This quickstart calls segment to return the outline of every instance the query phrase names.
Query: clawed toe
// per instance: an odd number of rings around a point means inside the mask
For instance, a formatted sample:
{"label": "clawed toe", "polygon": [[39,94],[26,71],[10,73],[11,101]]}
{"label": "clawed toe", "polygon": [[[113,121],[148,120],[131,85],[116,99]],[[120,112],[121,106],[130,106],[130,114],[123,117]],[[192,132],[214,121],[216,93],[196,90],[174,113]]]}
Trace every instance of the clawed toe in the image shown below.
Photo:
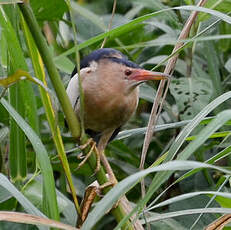
{"label": "clawed toe", "polygon": [[96,168],[94,173],[96,174],[99,171],[100,167],[100,159],[99,152],[96,146],[96,144],[91,137],[85,144],[79,146],[80,149],[82,150],[86,149],[90,144],[91,146],[91,147],[89,151],[86,155],[82,154],[78,155],[78,159],[83,159],[80,163],[76,169],[77,170],[83,166],[89,158],[93,152],[94,150],[96,154],[97,161],[96,164],[97,162]]}

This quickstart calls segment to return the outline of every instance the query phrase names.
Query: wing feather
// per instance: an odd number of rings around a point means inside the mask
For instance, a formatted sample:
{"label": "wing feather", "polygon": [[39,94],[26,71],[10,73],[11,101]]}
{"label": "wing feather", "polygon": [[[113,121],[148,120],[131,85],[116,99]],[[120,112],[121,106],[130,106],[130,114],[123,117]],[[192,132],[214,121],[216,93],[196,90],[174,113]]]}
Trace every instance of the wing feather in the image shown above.
{"label": "wing feather", "polygon": [[71,79],[69,82],[69,83],[66,90],[68,96],[71,102],[73,108],[75,108],[76,105],[79,98],[79,89],[78,78],[78,74],[76,73]]}

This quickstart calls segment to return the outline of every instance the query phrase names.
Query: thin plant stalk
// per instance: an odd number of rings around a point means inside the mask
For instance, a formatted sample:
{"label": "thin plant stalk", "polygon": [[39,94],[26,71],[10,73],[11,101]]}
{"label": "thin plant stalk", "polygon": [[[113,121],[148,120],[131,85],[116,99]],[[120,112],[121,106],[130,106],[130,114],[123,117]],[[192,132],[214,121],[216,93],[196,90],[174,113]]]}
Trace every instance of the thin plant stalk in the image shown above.
{"label": "thin plant stalk", "polygon": [[[115,14],[116,7],[117,3],[117,0],[114,0],[113,5],[113,7],[110,21],[108,27],[108,31],[112,30],[111,29],[113,18]],[[105,45],[108,37],[105,37],[102,43],[101,47],[102,49]]]}
{"label": "thin plant stalk", "polygon": [[[161,80],[156,95],[154,99],[153,105],[149,119],[147,130],[144,141],[140,165],[140,170],[144,169],[144,164],[146,157],[148,148],[152,138],[154,131],[152,127],[156,122],[162,109],[163,103],[167,93],[169,87],[170,81],[171,80]],[[199,12],[195,11],[190,14],[190,15],[184,26],[183,30],[182,30],[178,40],[186,39],[195,20]],[[165,68],[164,73],[167,74],[172,75],[173,72],[175,67],[176,62],[178,58],[179,53],[176,53],[168,62]],[[179,49],[184,45],[182,42],[178,42],[175,46],[172,52],[173,53],[177,51]],[[142,180],[141,183],[141,187],[142,197],[146,196],[145,195],[145,189],[144,180]],[[203,6],[206,2],[208,0],[200,0],[200,2],[196,5],[199,6]],[[166,87],[166,83],[167,81],[167,85]]]}

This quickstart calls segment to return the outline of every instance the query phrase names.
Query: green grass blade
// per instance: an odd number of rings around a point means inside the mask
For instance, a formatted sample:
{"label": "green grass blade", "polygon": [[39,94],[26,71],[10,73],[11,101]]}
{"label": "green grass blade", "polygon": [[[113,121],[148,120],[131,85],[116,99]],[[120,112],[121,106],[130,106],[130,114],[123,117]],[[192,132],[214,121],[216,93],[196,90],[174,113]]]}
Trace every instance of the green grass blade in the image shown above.
{"label": "green grass blade", "polygon": [[208,114],[225,101],[231,98],[231,92],[226,92],[228,93],[225,93],[220,96],[207,105],[192,121],[186,126],[184,128],[180,133],[173,144],[172,145],[169,150],[168,156],[166,160],[167,161],[172,160],[175,155],[182,145],[186,139],[192,131]]}
{"label": "green grass blade", "polygon": [[219,68],[219,62],[218,55],[215,48],[215,43],[212,41],[205,43],[205,56],[207,57],[208,71],[212,81],[214,90],[214,97],[212,98],[215,98],[220,95],[222,94],[221,75],[220,77]]}
{"label": "green grass blade", "polygon": [[[23,194],[19,191],[18,190],[4,175],[0,173],[0,185],[10,193],[22,206],[27,212],[28,213],[32,214],[37,216],[46,217],[43,213],[34,206]],[[47,228],[40,226],[37,227],[41,230],[43,230],[47,229]]]}
{"label": "green grass blade", "polygon": [[[11,179],[14,181],[20,181],[26,178],[27,174],[27,161],[25,145],[25,136],[14,120],[10,116],[10,141],[9,162],[9,166]],[[21,87],[21,89],[23,88],[19,85],[15,85],[10,88],[9,92],[10,100],[9,100],[11,105],[19,112],[21,116],[25,117],[24,105],[18,102],[22,100],[21,94],[20,96],[19,91]]]}
{"label": "green grass blade", "polygon": [[226,192],[222,192],[208,191],[201,191],[197,192],[192,192],[176,196],[172,198],[166,200],[148,208],[147,211],[148,211],[161,207],[172,204],[176,202],[178,202],[187,199],[195,197],[201,195],[212,195],[219,196],[231,199],[231,194]]}
{"label": "green grass blade", "polygon": [[[143,128],[138,128],[127,130],[122,131],[119,133],[115,139],[115,140],[119,140],[123,139],[136,135],[141,135],[146,133],[147,127],[141,127]],[[186,125],[192,121],[193,120],[186,120],[177,122],[171,123],[169,123],[161,125],[157,125],[154,127],[152,128],[156,131],[155,132],[163,131],[164,130],[178,128]],[[202,120],[204,121],[212,119],[210,118],[206,118]]]}
{"label": "green grass blade", "polygon": [[[230,171],[222,168],[202,163],[200,163],[192,161],[171,161],[156,167],[150,168],[134,174],[128,177],[120,182],[111,190],[105,195],[103,199],[98,202],[93,210],[89,214],[81,229],[82,230],[86,230],[91,229],[94,225],[107,211],[111,209],[114,203],[123,195],[128,191],[137,183],[141,180],[140,179],[144,177],[150,173],[162,171],[166,172],[165,171],[186,170],[194,168],[210,168],[214,169],[219,170],[228,174],[230,174]],[[117,229],[117,230],[123,225],[124,221],[122,223],[122,220],[119,224],[115,229]]]}
{"label": "green grass blade", "polygon": [[[53,109],[51,100],[50,95],[46,92],[44,88],[40,87],[40,93],[45,110],[47,119],[51,130],[53,139],[60,159],[69,185],[76,208],[77,212],[80,213],[80,208],[78,203],[77,194],[72,180],[71,173],[66,154],[65,152],[60,129],[56,121],[56,116],[54,109]],[[31,58],[34,70],[35,73],[38,78],[38,79],[42,81],[44,85],[48,85],[47,84],[45,76],[45,72],[41,57],[36,46],[29,30],[22,16],[22,25],[24,30],[24,34],[27,41],[27,43]]]}
{"label": "green grass blade", "polygon": [[36,153],[37,158],[40,166],[44,182],[44,188],[46,192],[47,200],[50,212],[49,217],[56,220],[59,220],[59,212],[58,208],[57,203],[53,173],[49,158],[46,149],[37,135],[34,131],[8,102],[3,98],[0,101],[1,103],[9,113],[15,121],[17,124],[23,131],[27,137],[30,141]]}
{"label": "green grass blade", "polygon": [[[207,115],[219,105],[231,97],[231,92],[228,92],[224,94],[217,98],[209,104],[188,124],[180,133],[170,148],[168,152],[168,154],[165,160],[165,161],[169,161],[173,159],[177,152],[183,144],[186,139],[192,131],[205,117]],[[151,184],[147,193],[149,195],[146,195],[148,198],[145,202],[148,200],[151,195],[152,194],[158,189],[160,185],[164,183],[171,174],[172,173],[166,172],[162,172],[164,173],[157,173],[157,174],[154,178],[152,184]]]}
{"label": "green grass blade", "polygon": [[192,154],[194,152],[212,135],[215,131],[224,125],[227,121],[231,119],[231,110],[225,110],[220,113],[204,128],[202,130],[196,137],[196,139],[189,143],[189,144],[177,157],[177,159],[181,160],[185,160],[189,158]]}
{"label": "green grass blade", "polygon": [[[187,215],[199,214],[204,213],[217,213],[226,214],[230,214],[231,210],[230,208],[201,208],[199,209],[190,209],[173,212],[171,212],[163,214],[159,214],[149,218],[147,218],[147,222],[151,222],[158,221],[170,218],[182,216]],[[143,221],[142,221],[143,223],[145,222]]]}
{"label": "green grass blade", "polygon": [[[30,179],[30,181],[23,187],[23,191],[22,191],[25,197],[29,199],[33,204],[37,205],[38,208],[42,207],[42,200],[43,198],[41,194],[42,194],[42,176],[36,176],[36,178],[32,178],[35,176],[33,175]],[[62,220],[69,224],[73,226],[75,226],[77,218],[77,215],[76,215],[74,203],[71,201],[63,194],[57,189],[56,188],[57,199],[59,208],[59,212],[62,213]]]}
{"label": "green grass blade", "polygon": [[[129,49],[140,48],[157,46],[157,47],[161,46],[170,45],[174,45],[178,42],[186,42],[188,43],[184,45],[188,47],[190,43],[197,42],[202,42],[218,40],[229,40],[231,37],[231,35],[227,34],[223,34],[225,35],[216,35],[206,36],[196,37],[189,39],[185,39],[177,41],[177,39],[171,37],[165,38],[158,38],[150,41],[137,43],[135,44],[128,45],[124,45],[123,48]],[[169,58],[169,56],[163,55],[162,54],[163,57],[161,61],[159,61],[161,64],[162,66]],[[181,71],[185,76],[184,69],[179,68],[180,67],[182,68],[182,66],[180,66],[175,70]],[[150,61],[155,61],[156,57],[154,57],[149,60],[150,64],[152,62]],[[185,47],[181,47],[177,52],[181,51]],[[118,49],[121,47],[113,47]],[[141,63],[143,64],[147,63],[145,62],[146,63]]]}
{"label": "green grass blade", "polygon": [[[24,117],[27,117],[32,128],[38,133],[38,121],[36,103],[34,93],[31,84],[28,82],[22,81],[15,85],[11,87],[9,91],[10,93],[10,102],[15,109]],[[25,138],[24,134],[13,120],[11,118],[10,127],[11,125],[10,138],[10,152],[9,156],[10,160],[10,172],[11,176],[14,181],[19,180],[26,178],[27,174],[27,165],[25,143]],[[9,74],[13,73],[19,69],[22,69],[28,71],[28,68],[18,39],[17,34],[5,12],[1,6],[0,8],[0,23],[3,29],[3,35],[7,42],[7,49],[8,49],[10,69]],[[11,12],[17,13],[17,8],[13,11],[13,7]]]}
{"label": "green grass blade", "polygon": [[[128,23],[110,30],[110,31],[100,34],[82,43],[78,44],[78,45],[77,49],[80,50],[93,44],[99,41],[105,39],[103,38],[108,37],[112,38],[124,33],[128,32],[134,29],[135,26],[139,23],[146,20],[159,14],[160,13],[159,11],[154,13],[139,17],[140,18],[135,19]],[[75,52],[76,48],[74,47],[66,51],[58,56],[57,56],[53,59],[56,60],[64,56],[70,55],[71,54]]]}
{"label": "green grass blade", "polygon": [[[139,17],[126,24],[119,26],[109,31],[96,36],[78,45],[78,50],[80,50],[93,44],[107,37],[113,38],[118,36],[118,35],[126,33],[134,29],[134,27],[138,24],[142,22],[158,15],[164,12],[170,11],[173,10],[178,10],[197,11],[204,12],[212,15],[215,16],[228,23],[231,24],[231,17],[218,11],[196,6],[182,6],[180,7],[176,7],[165,9]],[[70,55],[70,54],[74,53],[76,48],[74,47],[54,58],[56,60],[64,56]]]}
{"label": "green grass blade", "polygon": [[21,0],[9,0],[11,1],[7,0],[0,0],[0,4],[11,4],[20,3],[23,1]]}
{"label": "green grass blade", "polygon": [[[167,192],[167,190],[171,188],[172,186],[189,177],[202,170],[201,168],[197,168],[199,169],[195,169],[191,170],[183,175],[175,181],[169,186],[159,195],[155,199],[150,205],[151,206],[158,200],[159,200],[160,197]],[[211,164],[213,164],[218,161],[226,157],[231,154],[231,146],[228,146],[228,147],[219,152],[212,157],[205,161],[204,163]]]}
{"label": "green grass blade", "polygon": [[[165,162],[168,161],[172,160],[186,139],[195,127],[213,110],[222,103],[230,98],[231,98],[231,92],[227,92],[217,98],[209,104],[187,125],[184,128],[177,137],[175,141],[169,149],[167,157],[165,158]],[[144,206],[149,200],[152,195],[169,177],[172,173],[173,172],[165,171],[163,172],[158,172],[155,176],[145,196],[130,213],[127,217],[123,219],[119,225],[120,226],[125,223],[125,221],[131,216],[138,210],[143,208]]]}
{"label": "green grass blade", "polygon": [[[18,36],[17,38],[17,33],[13,27],[10,21],[4,11],[2,7],[0,7],[0,23],[1,25],[4,29],[4,33],[3,33],[7,41],[7,46],[9,53],[10,58],[11,56],[12,68],[13,66],[12,71],[15,72],[19,69],[29,72],[27,64],[23,54],[22,45],[21,46]],[[36,101],[31,83],[26,81],[22,81],[19,83],[21,88],[20,94],[22,95],[23,99],[23,104],[25,104],[25,114],[28,119],[30,126],[34,129],[36,133],[39,133],[39,127],[37,113]],[[13,12],[18,14],[18,10],[17,12]]]}

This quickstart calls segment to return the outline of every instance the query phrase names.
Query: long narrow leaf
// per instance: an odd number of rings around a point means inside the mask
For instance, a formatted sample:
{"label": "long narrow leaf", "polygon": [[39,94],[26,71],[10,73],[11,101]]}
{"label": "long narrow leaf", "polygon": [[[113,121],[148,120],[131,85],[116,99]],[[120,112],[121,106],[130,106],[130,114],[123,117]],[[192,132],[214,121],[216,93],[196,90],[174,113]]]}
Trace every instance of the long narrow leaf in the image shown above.
{"label": "long narrow leaf", "polygon": [[36,216],[23,213],[13,212],[8,212],[0,211],[0,220],[2,220],[12,222],[30,224],[35,224],[45,226],[54,227],[58,229],[71,230],[78,230],[78,229],[68,225],[46,218]]}
{"label": "long narrow leaf", "polygon": [[[56,115],[54,109],[53,110],[51,99],[49,94],[41,87],[40,88],[40,92],[43,104],[45,109],[46,115],[52,134],[55,145],[59,156],[62,163],[63,168],[67,178],[68,182],[76,208],[77,212],[81,213],[80,212],[80,208],[78,202],[76,193],[74,185],[72,180],[71,173],[68,162],[63,143],[61,136],[60,128],[56,122]],[[22,16],[22,24],[24,31],[25,36],[27,41],[28,47],[32,61],[33,66],[36,76],[42,81],[44,85],[47,85],[45,74],[44,66],[42,62],[41,57],[36,46],[34,41],[28,28]]]}
{"label": "long narrow leaf", "polygon": [[148,211],[164,206],[187,199],[201,195],[213,195],[225,197],[231,199],[231,195],[230,193],[222,192],[206,191],[200,191],[198,192],[193,192],[177,196],[166,200],[149,208],[148,207]]}
{"label": "long narrow leaf", "polygon": [[[109,210],[110,210],[116,201],[137,183],[139,182],[139,180],[150,173],[154,172],[165,171],[185,170],[199,168],[210,168],[214,169],[230,174],[230,171],[214,166],[202,163],[195,162],[191,161],[171,161],[156,167],[150,168],[137,173],[130,176],[125,179],[117,184],[114,188],[107,193],[102,200],[98,202],[94,209],[90,213],[88,216],[81,229],[83,230],[87,230],[92,228],[97,221]],[[116,229],[118,229],[123,225],[119,224]]]}
{"label": "long narrow leaf", "polygon": [[[24,82],[22,81],[10,88],[10,102],[15,109],[19,112],[21,116],[28,118],[29,123],[34,130],[38,133],[38,118],[36,113],[37,109],[36,106],[36,102],[33,90],[30,82]],[[26,150],[25,147],[25,137],[23,133],[14,121],[12,120],[10,124],[11,128],[10,135],[10,152],[9,156],[10,160],[10,173],[13,180],[21,180],[26,178],[27,172]],[[9,55],[9,67],[10,73],[14,73],[18,69],[22,69],[28,72],[28,69],[18,37],[16,31],[12,25],[10,20],[3,9],[0,5],[0,23],[3,29],[2,33],[5,38],[7,42],[7,47]],[[17,14],[17,8],[15,8],[14,13]]]}
{"label": "long narrow leaf", "polygon": [[209,137],[211,135],[218,129],[222,126],[229,120],[231,119],[231,110],[225,110],[218,114],[215,119],[208,124],[196,137],[196,139],[191,142],[190,143],[178,156],[177,159],[181,160],[185,160],[189,158],[196,149],[200,147]]}
{"label": "long narrow leaf", "polygon": [[[173,212],[171,212],[163,214],[158,214],[152,217],[149,218],[148,217],[146,221],[150,223],[151,222],[158,221],[174,217],[182,216],[187,215],[197,214],[206,213],[214,213],[229,214],[231,213],[231,209],[229,208],[208,208],[204,209],[203,208],[199,209],[192,209],[184,210]],[[145,222],[143,221],[142,221],[143,223]]]}
{"label": "long narrow leaf", "polygon": [[[134,26],[142,22],[160,14],[163,12],[174,10],[178,10],[197,11],[204,12],[212,15],[215,16],[228,23],[231,24],[231,17],[218,11],[209,9],[203,7],[191,6],[182,6],[180,7],[176,7],[165,9],[152,13],[145,15],[135,19],[128,23],[121,26],[119,26],[113,29],[108,32],[103,33],[92,38],[78,45],[78,50],[80,50],[97,42],[105,38],[105,37],[109,37],[112,38],[132,30]],[[73,47],[55,58],[55,60],[59,59],[61,57],[69,55],[75,52],[76,47]]]}
{"label": "long narrow leaf", "polygon": [[5,108],[25,134],[30,141],[36,153],[39,163],[43,177],[46,194],[51,218],[57,220],[59,219],[59,214],[56,196],[54,179],[53,174],[52,168],[50,162],[46,149],[37,135],[34,131],[14,109],[3,97],[0,101],[0,102]]}
{"label": "long narrow leaf", "polygon": [[[227,92],[217,98],[205,107],[189,124],[184,127],[184,128],[177,137],[175,141],[169,149],[167,157],[165,158],[165,162],[168,161],[172,160],[186,139],[192,131],[209,113],[214,109],[225,101],[231,98],[231,92]],[[162,172],[158,172],[151,183],[147,192],[145,196],[129,214],[127,217],[122,220],[118,226],[118,227],[123,225],[127,219],[131,217],[135,212],[141,208],[142,209],[146,203],[147,203],[152,195],[169,177],[172,173],[173,172],[166,171]]]}
{"label": "long narrow leaf", "polygon": [[[0,173],[0,185],[7,190],[9,194],[10,194],[17,199],[17,200],[28,213],[38,216],[43,217],[47,217],[39,210],[16,188],[4,175]],[[46,228],[41,226],[38,226],[40,230],[44,230],[48,228]]]}

